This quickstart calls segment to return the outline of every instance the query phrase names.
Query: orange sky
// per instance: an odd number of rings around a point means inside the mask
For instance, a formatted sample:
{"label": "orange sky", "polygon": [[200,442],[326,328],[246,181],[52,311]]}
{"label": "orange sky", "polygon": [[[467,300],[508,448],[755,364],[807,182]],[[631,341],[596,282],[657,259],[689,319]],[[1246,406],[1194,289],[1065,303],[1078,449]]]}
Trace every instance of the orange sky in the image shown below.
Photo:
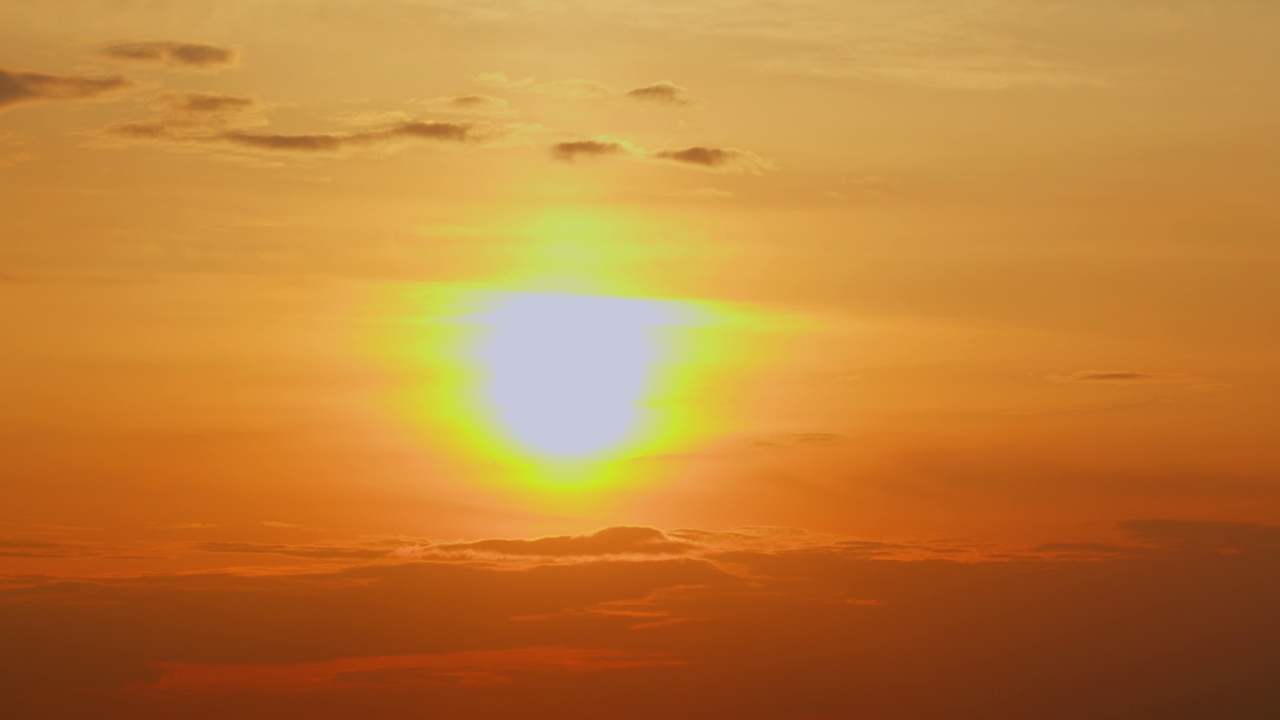
{"label": "orange sky", "polygon": [[0,700],[26,717],[890,718],[1278,717],[1280,546],[1280,175],[1280,8],[1251,0],[1145,2],[605,0],[0,0],[0,660]]}

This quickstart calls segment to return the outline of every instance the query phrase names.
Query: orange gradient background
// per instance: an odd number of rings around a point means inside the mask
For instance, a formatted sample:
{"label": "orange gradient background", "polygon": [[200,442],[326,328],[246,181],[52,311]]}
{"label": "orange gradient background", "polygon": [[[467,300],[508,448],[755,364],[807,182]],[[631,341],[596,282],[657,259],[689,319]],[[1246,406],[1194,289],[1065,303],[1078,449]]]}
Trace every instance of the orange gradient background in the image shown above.
{"label": "orange gradient background", "polygon": [[1271,718],[1280,716],[1280,212],[1279,8],[1263,2],[907,2],[303,0],[0,0],[0,716],[14,718],[756,718],[771,719]]}

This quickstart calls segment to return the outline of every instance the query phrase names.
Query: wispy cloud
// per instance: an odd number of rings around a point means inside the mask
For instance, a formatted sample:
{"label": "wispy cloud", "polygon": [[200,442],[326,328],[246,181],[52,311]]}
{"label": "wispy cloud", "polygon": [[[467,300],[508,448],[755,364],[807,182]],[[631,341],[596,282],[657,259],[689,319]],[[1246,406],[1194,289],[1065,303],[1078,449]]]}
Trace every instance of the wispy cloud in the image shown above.
{"label": "wispy cloud", "polygon": [[454,115],[511,116],[516,114],[507,99],[481,94],[463,94],[465,95],[444,96],[412,101],[408,103],[414,108],[433,113],[442,113]]}
{"label": "wispy cloud", "polygon": [[664,106],[682,106],[692,104],[693,100],[685,88],[666,80],[619,91],[602,82],[584,79],[573,79],[539,82],[533,77],[511,79],[502,71],[478,75],[476,80],[483,85],[512,91],[532,93],[566,99],[621,99],[646,104]]}
{"label": "wispy cloud", "polygon": [[159,97],[158,104],[170,113],[204,116],[223,116],[247,112],[259,107],[260,103],[253,98],[232,94],[208,92],[166,92]]}
{"label": "wispy cloud", "polygon": [[118,75],[80,76],[55,75],[18,70],[0,69],[0,112],[17,105],[43,103],[89,101],[133,87],[134,83],[126,77]]}
{"label": "wispy cloud", "polygon": [[735,148],[723,148],[699,146],[680,149],[664,149],[651,152],[650,156],[654,158],[715,171],[734,172],[760,175],[772,165],[752,152]]}
{"label": "wispy cloud", "polygon": [[246,542],[215,541],[195,544],[192,548],[200,551],[214,553],[264,554],[279,555],[317,559],[361,559],[370,560],[388,556],[388,550],[374,547],[346,546],[342,545],[292,545]]}
{"label": "wispy cloud", "polygon": [[566,141],[554,144],[550,148],[553,156],[564,161],[573,161],[580,158],[631,157],[678,164],[687,167],[714,172],[759,175],[774,167],[772,163],[752,152],[735,148],[725,148],[701,146],[647,150],[627,141],[604,136],[594,138]]}
{"label": "wispy cloud", "polygon": [[116,61],[159,64],[183,68],[206,69],[216,69],[234,64],[237,58],[237,51],[233,48],[204,43],[167,40],[156,41],[124,41],[111,43],[100,48],[97,54],[106,59]]}
{"label": "wispy cloud", "polygon": [[448,554],[457,552],[486,553],[514,556],[561,557],[582,557],[627,554],[654,555],[676,555],[685,554],[697,549],[697,545],[686,540],[669,537],[661,531],[650,527],[622,527],[607,528],[589,535],[544,537],[530,540],[493,539],[462,543],[437,544],[428,548],[431,552]]}
{"label": "wispy cloud", "polygon": [[296,663],[231,664],[163,663],[158,665],[160,676],[154,683],[140,684],[132,689],[174,692],[248,692],[278,694],[325,691],[341,688],[396,687],[431,687],[461,684],[480,687],[510,683],[533,673],[580,673],[683,665],[687,663],[659,653],[598,648],[571,648],[551,646],[453,652],[430,654],[359,657]]}
{"label": "wispy cloud", "polygon": [[688,91],[682,87],[668,81],[664,81],[627,90],[621,94],[627,97],[642,102],[663,105],[688,105],[691,101]]}
{"label": "wispy cloud", "polygon": [[152,119],[122,123],[103,129],[102,136],[109,139],[154,142],[284,154],[309,155],[340,154],[356,150],[385,149],[421,142],[461,145],[471,145],[491,143],[510,135],[513,126],[481,120],[436,120],[398,119],[355,130],[308,133],[274,133],[259,129],[267,123],[261,112],[265,106],[254,98],[221,93],[167,93],[157,98],[156,107],[162,112]]}
{"label": "wispy cloud", "polygon": [[1261,552],[1272,553],[1280,551],[1280,526],[1249,522],[1159,519],[1135,519],[1121,522],[1120,527],[1136,540],[1172,549],[1220,552]]}
{"label": "wispy cloud", "polygon": [[492,128],[473,123],[438,122],[432,121],[410,121],[397,124],[387,128],[362,132],[340,133],[285,134],[238,131],[224,132],[206,139],[254,149],[298,153],[332,153],[352,149],[386,145],[395,141],[425,140],[452,143],[481,142],[491,135]]}
{"label": "wispy cloud", "polygon": [[1065,375],[1053,375],[1049,378],[1057,382],[1093,384],[1194,384],[1217,383],[1214,379],[1190,374],[1121,370],[1088,370]]}
{"label": "wispy cloud", "polygon": [[624,141],[602,138],[597,139],[569,141],[554,144],[551,148],[553,155],[558,159],[571,162],[581,157],[595,158],[600,157],[635,154],[636,150],[634,146]]}
{"label": "wispy cloud", "polygon": [[148,524],[147,527],[152,529],[167,530],[206,530],[216,528],[215,524],[196,522],[175,522],[171,523],[156,523]]}

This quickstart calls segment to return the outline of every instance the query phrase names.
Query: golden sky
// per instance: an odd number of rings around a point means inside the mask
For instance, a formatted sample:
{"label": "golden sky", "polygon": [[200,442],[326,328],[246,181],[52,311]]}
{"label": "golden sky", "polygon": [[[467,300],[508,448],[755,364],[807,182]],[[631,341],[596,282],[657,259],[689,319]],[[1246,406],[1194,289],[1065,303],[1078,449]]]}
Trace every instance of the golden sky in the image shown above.
{"label": "golden sky", "polygon": [[1278,716],[1280,508],[1280,5],[1254,0],[952,0],[469,0],[0,0],[0,660],[0,698],[23,717],[890,718],[1268,718]]}

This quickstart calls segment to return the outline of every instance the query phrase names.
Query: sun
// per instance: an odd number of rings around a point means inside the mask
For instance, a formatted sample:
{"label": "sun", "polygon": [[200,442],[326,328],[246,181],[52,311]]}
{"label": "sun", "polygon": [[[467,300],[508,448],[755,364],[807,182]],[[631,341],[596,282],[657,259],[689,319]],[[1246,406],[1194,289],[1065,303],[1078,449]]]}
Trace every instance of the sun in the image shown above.
{"label": "sun", "polygon": [[508,453],[555,462],[599,460],[616,454],[640,440],[651,417],[646,404],[660,379],[664,357],[663,331],[679,321],[681,313],[676,303],[653,300],[571,294],[514,292],[494,294],[470,319],[476,329],[473,352],[478,372],[474,399],[496,439]]}

